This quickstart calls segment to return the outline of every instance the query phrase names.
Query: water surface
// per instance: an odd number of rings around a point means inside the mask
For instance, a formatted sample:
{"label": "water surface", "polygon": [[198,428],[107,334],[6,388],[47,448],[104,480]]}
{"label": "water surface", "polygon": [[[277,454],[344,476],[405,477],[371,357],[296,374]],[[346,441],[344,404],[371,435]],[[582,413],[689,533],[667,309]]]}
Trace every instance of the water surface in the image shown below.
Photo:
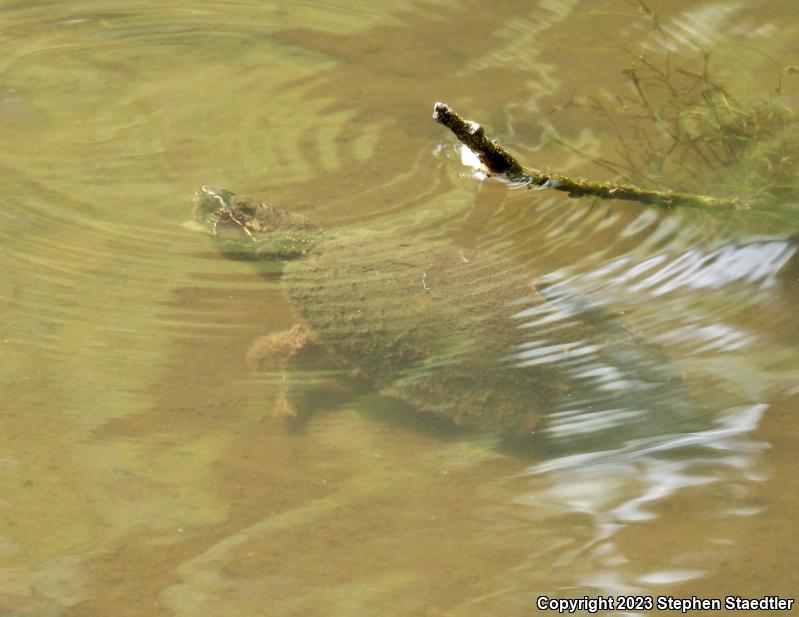
{"label": "water surface", "polygon": [[[6,184],[0,202],[0,327],[3,436],[0,442],[0,613],[12,615],[532,615],[538,595],[569,597],[623,594],[787,596],[797,589],[795,420],[799,390],[796,241],[799,218],[788,200],[770,214],[651,210],[634,204],[575,201],[553,191],[497,190],[464,167],[452,138],[429,118],[434,100],[444,100],[484,125],[524,160],[555,171],[605,179],[613,173],[590,158],[625,163],[619,139],[643,139],[636,107],[609,119],[585,102],[635,96],[625,71],[640,57],[697,72],[707,50],[713,77],[741,101],[775,96],[799,109],[799,77],[784,68],[799,65],[794,2],[651,2],[655,19],[633,1],[458,2],[217,2],[107,3],[82,1],[0,3],[0,164]],[[340,232],[369,226],[419,241],[446,241],[466,256],[499,255],[531,273],[509,314],[524,338],[514,357],[521,371],[557,361],[589,394],[553,410],[552,447],[517,452],[489,433],[456,431],[418,421],[408,409],[372,394],[314,414],[300,431],[288,431],[271,416],[280,375],[250,371],[244,357],[257,337],[287,329],[299,319],[273,268],[223,259],[205,236],[185,230],[194,188],[209,183],[291,207]],[[659,351],[608,363],[596,341],[578,339],[565,351],[547,346],[547,330],[580,318],[620,328]],[[680,390],[642,388],[641,374],[667,368],[680,376]],[[630,436],[613,429],[623,417],[659,418]],[[690,177],[705,193],[723,189],[700,165]]]}

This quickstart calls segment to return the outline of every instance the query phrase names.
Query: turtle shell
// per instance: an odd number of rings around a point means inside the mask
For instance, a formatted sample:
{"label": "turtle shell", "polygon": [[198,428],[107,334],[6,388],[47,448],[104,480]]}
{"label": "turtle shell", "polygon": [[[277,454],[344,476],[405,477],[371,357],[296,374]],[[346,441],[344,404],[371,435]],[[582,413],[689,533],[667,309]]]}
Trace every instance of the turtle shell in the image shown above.
{"label": "turtle shell", "polygon": [[561,441],[587,437],[607,444],[608,434],[626,440],[684,428],[690,405],[681,379],[660,350],[630,333],[613,315],[558,290],[539,293],[528,267],[512,259],[488,253],[467,260],[458,248],[442,241],[397,240],[393,235],[357,234],[324,242],[314,254],[286,263],[282,281],[301,314],[335,355],[365,376],[376,390],[408,402],[420,412],[441,415],[462,426],[526,440],[537,434]]}

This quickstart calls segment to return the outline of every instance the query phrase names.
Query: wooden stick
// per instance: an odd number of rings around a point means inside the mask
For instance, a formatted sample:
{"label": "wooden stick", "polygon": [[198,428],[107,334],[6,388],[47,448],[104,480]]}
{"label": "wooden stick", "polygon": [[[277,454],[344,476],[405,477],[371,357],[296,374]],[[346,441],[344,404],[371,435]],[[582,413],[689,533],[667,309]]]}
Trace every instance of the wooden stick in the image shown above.
{"label": "wooden stick", "polygon": [[513,181],[528,183],[529,187],[550,188],[568,193],[571,198],[590,196],[606,199],[635,201],[662,207],[683,206],[681,207],[747,209],[748,205],[737,198],[727,199],[709,196],[668,191],[658,191],[642,189],[636,186],[611,182],[596,182],[585,179],[572,177],[523,166],[509,153],[494,140],[486,136],[484,130],[478,123],[465,120],[445,103],[437,102],[434,106],[433,118],[439,123],[450,129],[463,144],[475,153],[490,172],[502,175]]}

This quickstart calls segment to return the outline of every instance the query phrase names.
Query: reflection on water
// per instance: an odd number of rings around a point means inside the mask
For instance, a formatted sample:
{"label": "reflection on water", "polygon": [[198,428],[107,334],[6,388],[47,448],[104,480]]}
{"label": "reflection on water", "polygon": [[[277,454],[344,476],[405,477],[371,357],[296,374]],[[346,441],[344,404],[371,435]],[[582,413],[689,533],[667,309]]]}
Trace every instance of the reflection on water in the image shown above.
{"label": "reflection on water", "polygon": [[[0,136],[4,190],[0,200],[0,335],[3,420],[0,442],[0,613],[15,615],[243,615],[531,615],[538,594],[568,597],[614,593],[788,596],[799,587],[789,538],[796,535],[795,455],[799,340],[796,325],[799,220],[792,202],[768,212],[685,212],[570,200],[551,191],[503,190],[468,175],[447,135],[429,119],[432,102],[443,99],[482,122],[524,160],[558,171],[606,179],[605,161],[619,162],[618,137],[646,144],[638,118],[614,115],[612,124],[573,104],[576,97],[630,96],[623,70],[641,53],[693,70],[698,46],[711,50],[713,76],[740,99],[780,90],[780,102],[799,109],[796,75],[778,67],[796,64],[795,2],[657,2],[656,24],[637,4],[617,0],[491,4],[412,1],[397,3],[191,3],[175,0],[163,4],[7,3],[1,10]],[[501,313],[516,337],[501,359],[518,371],[556,371],[565,385],[547,411],[539,448],[507,447],[490,431],[456,431],[372,392],[321,408],[294,432],[271,417],[284,375],[250,372],[244,355],[258,337],[289,329],[301,316],[274,264],[225,261],[207,238],[183,229],[195,187],[213,183],[294,208],[339,233],[365,228],[449,248],[461,263],[509,263],[477,286],[509,294]],[[385,301],[387,315],[414,316],[406,297]],[[543,136],[556,135],[591,156],[589,164]],[[477,300],[447,307],[460,320],[482,306]],[[292,376],[313,387],[319,372]]]}
{"label": "reflection on water", "polygon": [[[754,471],[758,466],[758,455],[767,445],[751,439],[750,434],[756,427],[766,406],[730,410],[726,416],[718,419],[714,428],[681,436],[653,447],[638,447],[595,455],[578,455],[553,460],[531,468],[529,474],[547,474],[551,482],[549,486],[530,495],[521,494],[516,501],[534,506],[540,499],[555,505],[565,512],[578,512],[589,517],[595,534],[575,549],[568,566],[576,584],[586,588],[602,589],[607,594],[648,594],[653,586],[668,585],[702,577],[705,573],[702,569],[692,568],[679,569],[650,562],[640,555],[627,554],[617,541],[627,525],[640,525],[658,518],[657,509],[660,503],[688,488],[711,485],[723,478],[743,476],[747,480],[762,480]],[[750,516],[761,513],[763,507],[749,508],[720,503],[718,515]],[[669,451],[690,451],[690,456],[670,457]]]}

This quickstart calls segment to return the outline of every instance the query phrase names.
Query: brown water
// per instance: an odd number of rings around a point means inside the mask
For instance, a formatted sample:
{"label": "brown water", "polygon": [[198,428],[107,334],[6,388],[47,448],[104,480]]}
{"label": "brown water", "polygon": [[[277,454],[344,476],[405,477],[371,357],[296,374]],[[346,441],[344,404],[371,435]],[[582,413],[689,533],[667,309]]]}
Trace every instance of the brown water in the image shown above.
{"label": "brown water", "polygon": [[[566,104],[577,98],[632,92],[623,71],[644,51],[655,61],[697,62],[696,42],[711,52],[713,75],[742,97],[775,91],[782,65],[799,65],[795,0],[653,2],[658,27],[632,1],[555,0],[535,2],[198,2],[78,2],[0,2],[0,161],[5,186],[0,200],[0,389],[2,400],[0,451],[0,614],[17,616],[162,615],[532,615],[539,595],[795,596],[797,587],[796,413],[799,409],[799,341],[795,243],[799,220],[789,202],[776,215],[653,211],[631,204],[574,201],[550,191],[514,190],[508,198],[476,198],[480,180],[461,164],[452,138],[430,118],[433,101],[443,100],[483,123],[524,159],[554,170],[604,178],[609,174],[544,137],[553,132],[588,154],[613,159],[617,135],[595,111]],[[298,319],[276,276],[219,256],[206,236],[183,229],[196,185],[215,184],[294,208],[340,231],[370,225],[515,259],[548,294],[549,303],[526,306],[523,289],[514,316],[529,337],[516,358],[531,371],[542,357],[542,324],[572,319],[585,302],[622,317],[635,334],[658,346],[688,385],[668,402],[633,387],[637,367],[597,365],[588,340],[574,348],[588,358],[543,356],[573,368],[575,379],[596,380],[596,395],[556,410],[564,436],[553,449],[519,453],[501,446],[491,434],[454,432],[420,423],[386,400],[370,395],[313,415],[300,431],[287,431],[272,417],[277,375],[249,371],[244,354],[257,337],[290,327]],[[583,420],[612,423],[627,414],[666,414],[663,425],[633,439],[572,439]],[[782,71],[781,100],[799,109],[799,76]],[[601,392],[629,387],[623,407],[611,410]],[[669,411],[687,406],[696,423],[670,425]]]}

